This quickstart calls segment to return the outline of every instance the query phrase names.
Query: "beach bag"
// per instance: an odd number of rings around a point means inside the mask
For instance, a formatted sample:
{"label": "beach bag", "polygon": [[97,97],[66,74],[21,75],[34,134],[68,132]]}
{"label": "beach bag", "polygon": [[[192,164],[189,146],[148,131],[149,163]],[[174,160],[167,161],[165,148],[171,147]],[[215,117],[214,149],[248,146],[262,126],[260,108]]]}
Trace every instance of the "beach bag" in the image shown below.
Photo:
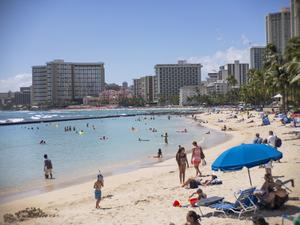
{"label": "beach bag", "polygon": [[207,164],[205,159],[202,159],[202,166],[206,166],[206,164]]}
{"label": "beach bag", "polygon": [[205,159],[205,156],[203,152],[203,150],[200,146],[200,157],[201,159]]}
{"label": "beach bag", "polygon": [[282,140],[280,138],[276,137],[275,144],[276,149],[277,148],[281,147],[282,143]]}

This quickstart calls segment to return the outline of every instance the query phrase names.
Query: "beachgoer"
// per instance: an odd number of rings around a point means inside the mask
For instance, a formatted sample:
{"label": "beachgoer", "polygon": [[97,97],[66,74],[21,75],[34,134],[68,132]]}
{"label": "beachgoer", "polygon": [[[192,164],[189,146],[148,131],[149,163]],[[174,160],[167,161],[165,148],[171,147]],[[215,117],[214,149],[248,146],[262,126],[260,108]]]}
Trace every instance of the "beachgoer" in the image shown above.
{"label": "beachgoer", "polygon": [[185,175],[186,167],[190,167],[189,166],[187,158],[184,147],[180,147],[176,155],[176,159],[179,169],[179,174],[180,182],[182,185],[185,181]]}
{"label": "beachgoer", "polygon": [[199,216],[194,210],[193,212],[192,210],[188,212],[186,217],[187,223],[186,221],[185,225],[200,225],[199,221],[201,220],[200,214]]}
{"label": "beachgoer", "polygon": [[191,164],[193,164],[196,171],[196,176],[201,176],[201,172],[200,171],[199,166],[201,162],[201,155],[203,154],[202,149],[200,146],[199,147],[196,141],[195,141],[192,143],[193,145],[192,151]]}
{"label": "beachgoer", "polygon": [[224,127],[220,130],[222,131],[226,131],[227,129],[226,125],[224,125]]}
{"label": "beachgoer", "polygon": [[254,216],[252,219],[253,225],[268,225],[270,224],[266,222],[264,218],[265,217],[259,216]]}
{"label": "beachgoer", "polygon": [[168,133],[166,132],[164,136],[163,134],[165,144],[168,144]]}
{"label": "beachgoer", "polygon": [[203,182],[201,182],[201,185],[205,186],[217,184],[222,184],[222,181],[215,175],[211,175],[210,179],[208,179]]}
{"label": "beachgoer", "polygon": [[101,189],[104,185],[104,182],[103,177],[100,173],[98,176],[97,174],[97,180],[94,184],[95,193],[96,205],[96,209],[100,208],[99,204],[101,200],[102,194]]}
{"label": "beachgoer", "polygon": [[253,142],[253,144],[262,144],[263,139],[261,138],[259,133],[256,133],[256,136]]}
{"label": "beachgoer", "polygon": [[269,144],[275,148],[276,148],[275,141],[276,143],[276,137],[273,132],[274,131],[269,131],[269,136],[267,140],[268,140],[268,144]]}
{"label": "beachgoer", "polygon": [[198,190],[197,188],[197,191],[193,193],[189,196],[189,198],[193,197],[196,193],[197,196],[198,201],[199,200],[208,198],[207,197],[207,196],[203,191],[203,190],[199,188]]}
{"label": "beachgoer", "polygon": [[53,168],[51,160],[49,159],[48,158],[47,154],[44,154],[44,165],[45,179],[48,179],[50,175],[51,180],[53,178],[52,174],[52,170]]}
{"label": "beachgoer", "polygon": [[264,176],[265,181],[262,186],[260,190],[260,192],[254,194],[258,197],[263,204],[272,207],[270,208],[274,208],[275,204],[275,197],[276,197],[274,189],[277,186],[273,179],[273,177],[269,174],[265,174],[265,178]]}
{"label": "beachgoer", "polygon": [[182,187],[186,187],[191,188],[191,189],[198,188],[199,185],[201,185],[202,179],[201,177],[197,176],[196,177],[192,177],[190,178],[182,184]]}
{"label": "beachgoer", "polygon": [[157,154],[158,155],[153,157],[155,158],[162,158],[163,157],[162,152],[162,151],[159,147]]}

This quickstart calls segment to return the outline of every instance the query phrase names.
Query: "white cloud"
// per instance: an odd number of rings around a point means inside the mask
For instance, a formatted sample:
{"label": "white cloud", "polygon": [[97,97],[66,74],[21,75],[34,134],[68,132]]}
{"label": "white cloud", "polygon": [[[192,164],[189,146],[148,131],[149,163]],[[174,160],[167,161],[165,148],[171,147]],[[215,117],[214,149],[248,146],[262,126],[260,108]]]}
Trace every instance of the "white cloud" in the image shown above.
{"label": "white cloud", "polygon": [[228,63],[232,63],[235,61],[233,60],[238,60],[243,63],[249,63],[250,59],[249,47],[239,49],[233,46],[223,51],[218,51],[213,54],[214,55],[208,56],[204,56],[196,57],[198,56],[188,58],[187,61],[190,63],[200,63],[203,65],[202,72],[203,75],[206,76],[208,72],[214,72],[218,71],[219,67]]}
{"label": "white cloud", "polygon": [[251,41],[243,34],[241,36],[241,41],[243,45],[251,45]]}
{"label": "white cloud", "polygon": [[32,82],[32,75],[27,73],[24,73],[16,75],[15,76],[4,79],[0,79],[0,92],[8,92],[9,90],[14,91],[18,91],[20,87],[25,86],[30,86]]}

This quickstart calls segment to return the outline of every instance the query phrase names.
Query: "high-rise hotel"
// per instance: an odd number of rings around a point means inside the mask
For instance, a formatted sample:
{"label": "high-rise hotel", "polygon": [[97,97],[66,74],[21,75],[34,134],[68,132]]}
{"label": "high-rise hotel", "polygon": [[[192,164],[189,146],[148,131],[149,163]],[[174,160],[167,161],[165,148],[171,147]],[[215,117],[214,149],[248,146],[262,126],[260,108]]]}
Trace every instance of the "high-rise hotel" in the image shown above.
{"label": "high-rise hotel", "polygon": [[32,66],[32,101],[33,105],[46,104],[61,105],[76,101],[80,103],[85,96],[99,96],[99,93],[104,90],[105,82],[105,76],[104,63],[81,63],[65,62],[62,60],[56,60],[49,62],[42,66]]}
{"label": "high-rise hotel", "polygon": [[172,97],[179,96],[180,88],[185,86],[196,85],[201,84],[201,70],[202,64],[190,64],[183,60],[179,60],[177,64],[159,64],[155,65],[155,71],[157,79],[157,94],[158,98],[162,101],[169,102]]}
{"label": "high-rise hotel", "polygon": [[290,11],[290,9],[288,8],[284,8],[280,11],[282,12],[271,13],[266,16],[266,36],[267,44],[271,43],[275,45],[279,53],[283,54],[288,41],[290,39],[291,35]]}

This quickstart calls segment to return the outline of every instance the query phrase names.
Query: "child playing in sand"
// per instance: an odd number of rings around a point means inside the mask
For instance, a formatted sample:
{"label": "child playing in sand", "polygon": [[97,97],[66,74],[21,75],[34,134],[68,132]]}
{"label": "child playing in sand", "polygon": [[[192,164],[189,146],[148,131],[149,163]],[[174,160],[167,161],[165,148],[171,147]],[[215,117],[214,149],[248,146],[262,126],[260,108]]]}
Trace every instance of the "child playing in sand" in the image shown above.
{"label": "child playing in sand", "polygon": [[101,195],[102,195],[101,189],[104,185],[104,183],[103,176],[100,174],[97,175],[97,180],[94,184],[95,193],[96,205],[96,209],[99,209],[100,208],[99,204],[101,199]]}
{"label": "child playing in sand", "polygon": [[207,198],[207,196],[204,192],[203,194],[203,190],[199,188],[198,190],[197,188],[197,191],[193,193],[189,196],[189,198],[193,197],[195,194],[198,195],[197,198],[199,200]]}

